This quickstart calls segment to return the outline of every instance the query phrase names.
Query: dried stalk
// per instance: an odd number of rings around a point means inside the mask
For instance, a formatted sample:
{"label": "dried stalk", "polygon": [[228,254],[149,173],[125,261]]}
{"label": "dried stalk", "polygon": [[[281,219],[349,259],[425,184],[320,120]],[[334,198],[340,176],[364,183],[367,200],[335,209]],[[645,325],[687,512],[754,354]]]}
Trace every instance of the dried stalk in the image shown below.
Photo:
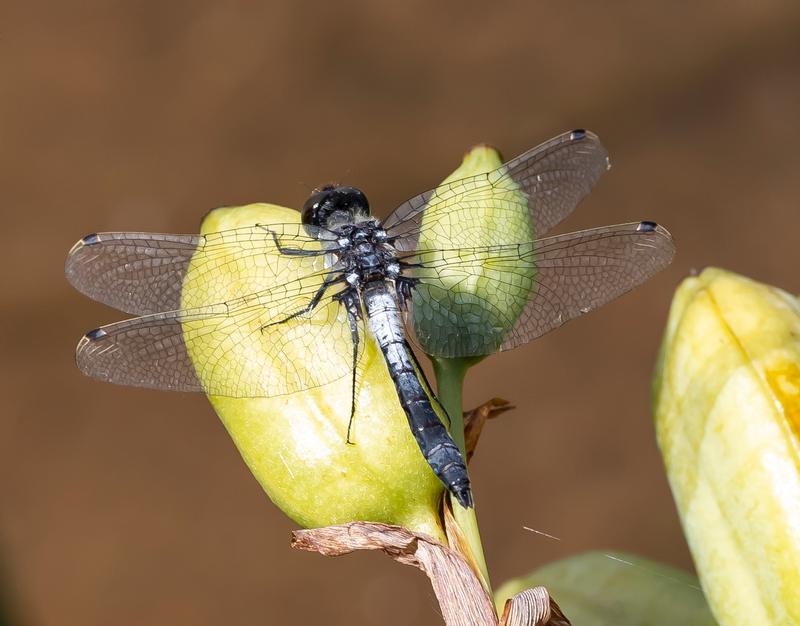
{"label": "dried stalk", "polygon": [[398,562],[416,567],[426,573],[431,582],[447,626],[495,626],[499,624],[512,626],[569,626],[568,622],[544,588],[540,587],[517,594],[507,602],[502,622],[498,622],[491,599],[471,567],[460,554],[422,534],[414,533],[401,527],[367,522],[353,522],[339,526],[294,531],[292,535],[292,548],[317,552],[327,556],[338,556],[358,550],[380,550]]}

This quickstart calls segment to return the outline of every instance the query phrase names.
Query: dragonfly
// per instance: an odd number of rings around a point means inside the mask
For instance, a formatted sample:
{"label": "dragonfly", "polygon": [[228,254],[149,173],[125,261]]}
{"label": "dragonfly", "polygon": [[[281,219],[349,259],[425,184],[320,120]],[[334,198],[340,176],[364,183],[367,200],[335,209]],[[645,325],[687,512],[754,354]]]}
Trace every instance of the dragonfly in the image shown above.
{"label": "dragonfly", "polygon": [[[79,240],[68,254],[65,270],[70,284],[89,297],[137,317],[99,327],[84,334],[76,349],[76,365],[87,376],[118,384],[241,398],[291,395],[349,377],[352,390],[350,426],[355,414],[358,362],[368,336],[378,345],[414,437],[430,468],[465,509],[474,505],[465,459],[439,416],[442,411],[415,355],[412,342],[436,358],[473,358],[520,346],[636,287],[669,264],[676,250],[669,231],[652,221],[640,221],[544,237],[547,232],[570,214],[610,166],[609,156],[596,134],[579,128],[546,141],[491,171],[451,181],[406,200],[383,221],[371,215],[367,196],[356,187],[327,185],[315,191],[304,204],[299,222],[259,224],[202,235],[180,235],[131,232],[92,233]],[[255,346],[270,358],[267,371],[262,360],[249,357],[248,346]],[[238,278],[233,282],[223,268],[234,268]]]}

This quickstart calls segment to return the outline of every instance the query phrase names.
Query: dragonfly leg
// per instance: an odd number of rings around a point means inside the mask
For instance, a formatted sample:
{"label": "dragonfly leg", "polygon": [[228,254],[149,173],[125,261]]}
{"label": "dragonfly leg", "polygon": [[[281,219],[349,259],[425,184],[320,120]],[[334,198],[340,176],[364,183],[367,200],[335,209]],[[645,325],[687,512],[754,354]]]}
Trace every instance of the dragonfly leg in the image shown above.
{"label": "dragonfly leg", "polygon": [[332,297],[337,301],[344,305],[347,311],[353,345],[353,357],[351,387],[351,407],[347,430],[346,443],[352,445],[351,435],[353,422],[355,417],[358,355],[360,340],[358,325],[358,321],[362,318],[358,293],[355,288],[350,288]]}
{"label": "dragonfly leg", "polygon": [[289,256],[304,256],[308,257],[313,256],[319,256],[325,254],[326,250],[308,250],[286,247],[281,244],[277,233],[274,231],[262,226],[266,230],[272,235],[274,243],[277,249],[281,254]]}
{"label": "dragonfly leg", "polygon": [[342,276],[335,276],[333,277],[329,277],[324,280],[320,287],[311,299],[308,305],[280,320],[266,324],[262,328],[262,334],[264,328],[270,327],[275,325],[284,323],[308,313],[314,309],[319,303],[326,291],[331,285],[344,280]]}
{"label": "dragonfly leg", "polygon": [[395,277],[395,288],[401,310],[407,310],[407,305],[412,295],[412,290],[420,281],[416,278],[401,276]]}
{"label": "dragonfly leg", "polygon": [[349,311],[348,316],[350,324],[352,340],[353,340],[353,361],[351,385],[351,408],[347,431],[346,442],[352,445],[351,436],[351,431],[355,415],[356,403],[357,368],[359,344],[360,339],[356,319]]}

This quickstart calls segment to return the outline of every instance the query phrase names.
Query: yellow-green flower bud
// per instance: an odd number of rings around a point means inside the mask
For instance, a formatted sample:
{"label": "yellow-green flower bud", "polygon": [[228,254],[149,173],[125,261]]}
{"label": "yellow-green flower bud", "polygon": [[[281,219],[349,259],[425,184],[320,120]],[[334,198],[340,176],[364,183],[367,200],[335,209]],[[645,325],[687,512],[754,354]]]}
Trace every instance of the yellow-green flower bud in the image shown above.
{"label": "yellow-green flower bud", "polygon": [[673,301],[654,381],[654,406],[657,435],[675,500],[705,593],[718,621],[725,626],[752,624],[778,626],[800,625],[800,306],[796,298],[786,292],[719,269],[710,268],[682,283]]}
{"label": "yellow-green flower bud", "polygon": [[[248,466],[273,502],[301,526],[318,527],[360,520],[397,524],[444,540],[437,510],[444,486],[431,471],[413,437],[382,356],[371,337],[364,337],[365,347],[359,366],[353,446],[345,442],[351,406],[351,378],[285,396],[256,398],[208,397]],[[227,273],[228,293],[208,295],[196,267],[189,266],[182,295],[183,306],[231,298],[235,295],[273,286],[265,283],[259,286],[255,262],[287,262],[275,256],[264,255],[257,261],[253,255],[242,256],[238,262],[221,265],[217,271]],[[202,223],[203,234],[258,224],[299,223],[299,212],[265,203],[213,210]],[[280,377],[284,371],[257,341],[230,341],[230,348],[214,365],[217,371],[231,371],[240,376]],[[201,380],[204,372],[204,349],[208,348],[202,333],[184,333],[184,338]],[[288,263],[279,272],[280,281],[291,280],[301,271],[297,263]],[[204,322],[186,322],[184,328],[196,331]],[[323,359],[319,362],[298,364],[310,368],[319,366]],[[280,358],[292,358],[285,351]],[[284,347],[291,352],[291,341]]]}
{"label": "yellow-green flower bud", "polygon": [[[432,356],[451,357],[466,357],[490,354],[498,350],[524,308],[534,284],[535,268],[532,254],[510,266],[512,254],[508,252],[502,263],[489,254],[469,253],[472,248],[533,242],[534,236],[526,195],[512,179],[498,171],[502,164],[501,157],[495,149],[479,145],[466,154],[460,167],[444,180],[430,199],[422,221],[418,245],[419,250],[442,250],[437,255],[451,262],[449,267],[436,270],[436,286],[422,284],[415,293],[412,306],[415,333],[423,349]],[[461,198],[456,212],[449,199],[453,196],[447,184],[488,172],[500,184],[490,193],[486,192]],[[425,261],[432,261],[431,255],[425,255]]]}

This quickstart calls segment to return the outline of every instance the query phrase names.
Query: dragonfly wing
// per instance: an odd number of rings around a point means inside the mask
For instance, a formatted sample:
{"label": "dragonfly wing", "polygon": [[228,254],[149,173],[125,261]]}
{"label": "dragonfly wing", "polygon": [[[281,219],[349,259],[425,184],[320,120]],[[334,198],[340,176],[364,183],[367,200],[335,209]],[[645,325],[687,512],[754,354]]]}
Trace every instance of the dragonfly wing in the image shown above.
{"label": "dragonfly wing", "polygon": [[[181,391],[202,391],[203,387],[198,378],[186,348],[180,319],[178,311],[125,320],[92,330],[82,337],[76,349],[76,364],[84,374],[106,382],[150,388]],[[210,313],[206,319],[209,324],[215,323]]]}
{"label": "dragonfly wing", "polygon": [[[482,223],[482,217],[491,214],[496,221],[502,222],[504,215],[516,216],[527,213],[534,236],[540,237],[570,214],[609,167],[607,152],[596,135],[588,131],[575,130],[556,137],[507,162],[496,170],[464,179],[455,180],[413,197],[398,207],[384,222],[385,229],[395,240],[395,246],[400,250],[411,251],[416,248],[423,225],[430,232],[441,231],[445,237],[456,228],[463,238],[465,230]],[[486,241],[474,241],[471,245],[479,246]],[[485,237],[486,233],[480,228],[479,237]]]}
{"label": "dragonfly wing", "polygon": [[675,249],[672,237],[666,229],[651,222],[637,222],[582,231],[519,244],[448,250],[422,250],[403,259],[409,265],[406,274],[419,279],[411,305],[411,324],[418,342],[426,353],[442,357],[471,357],[512,348],[528,342],[580,315],[587,313],[634,288],[668,265],[674,256]]}
{"label": "dragonfly wing", "polygon": [[[300,224],[272,224],[252,226],[203,235],[178,235],[143,233],[104,233],[88,235],[76,243],[68,254],[65,266],[66,276],[73,286],[89,297],[131,314],[141,315],[201,306],[256,292],[288,278],[320,269],[321,243]],[[183,286],[191,263],[191,281],[202,288],[184,290],[203,297],[182,302]],[[305,251],[308,256],[282,254],[279,248]]]}
{"label": "dragonfly wing", "polygon": [[[353,366],[353,348],[350,325],[344,307],[330,299],[330,292],[313,311],[286,320],[305,308],[317,292],[319,284],[307,281],[305,286],[299,286],[290,294],[277,298],[269,291],[213,306],[154,314],[114,323],[89,332],[81,339],[76,352],[77,365],[85,374],[105,381],[134,386],[181,391],[203,391],[211,395],[238,397],[269,397],[289,394],[330,383],[350,373]],[[364,337],[364,329],[359,321],[360,337]]]}

